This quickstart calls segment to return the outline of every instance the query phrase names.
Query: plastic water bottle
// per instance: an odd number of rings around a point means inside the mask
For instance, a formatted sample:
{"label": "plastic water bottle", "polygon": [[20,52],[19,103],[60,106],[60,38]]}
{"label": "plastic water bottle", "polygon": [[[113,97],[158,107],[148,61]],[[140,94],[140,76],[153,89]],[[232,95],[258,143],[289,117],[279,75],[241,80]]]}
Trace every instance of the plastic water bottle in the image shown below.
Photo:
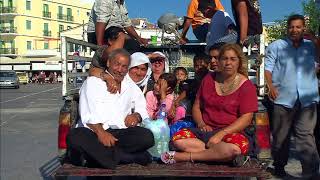
{"label": "plastic water bottle", "polygon": [[158,119],[149,121],[145,126],[147,128],[151,130],[154,136],[155,145],[148,150],[149,153],[153,156],[155,160],[159,158],[161,154],[169,150],[169,146],[168,146],[170,139],[170,129],[166,121],[166,115],[167,113],[165,111],[166,105],[164,104],[162,104],[159,111],[157,115],[157,118]]}
{"label": "plastic water bottle", "polygon": [[166,110],[166,104],[162,103],[159,110],[157,115],[157,119],[161,119],[166,120],[167,115]]}

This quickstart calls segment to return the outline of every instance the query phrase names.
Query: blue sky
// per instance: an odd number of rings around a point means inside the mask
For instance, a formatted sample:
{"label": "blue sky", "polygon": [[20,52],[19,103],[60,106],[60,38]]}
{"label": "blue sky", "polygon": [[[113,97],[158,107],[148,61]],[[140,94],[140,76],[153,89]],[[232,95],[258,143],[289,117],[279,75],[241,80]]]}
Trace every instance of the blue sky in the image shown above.
{"label": "blue sky", "polygon": [[[164,13],[169,12],[176,14],[178,16],[185,16],[187,8],[190,0],[125,0],[129,14],[129,18],[134,18],[139,17],[148,18],[149,22],[156,23],[158,18]],[[262,17],[263,22],[271,22],[282,19],[286,16],[292,13],[303,13],[302,6],[302,2],[305,0],[259,0],[260,2]],[[233,18],[230,2],[232,0],[220,0],[224,6],[226,10],[230,15]],[[189,30],[187,35],[190,39],[194,39],[194,36],[192,34],[192,30]],[[95,0],[83,0],[81,1],[89,2],[93,3]]]}
{"label": "blue sky", "polygon": [[[141,17],[146,17],[151,22],[156,22],[159,17],[166,12],[171,12],[179,16],[185,15],[188,4],[190,0],[126,0],[127,6],[129,13],[130,18]],[[283,19],[283,17],[293,12],[298,13],[302,13],[302,4],[303,0],[260,0],[261,10],[262,14],[263,22],[269,22],[280,19]],[[231,16],[232,14],[230,3],[230,0],[220,0],[226,9],[226,10]],[[94,0],[83,0],[81,1],[94,2]]]}

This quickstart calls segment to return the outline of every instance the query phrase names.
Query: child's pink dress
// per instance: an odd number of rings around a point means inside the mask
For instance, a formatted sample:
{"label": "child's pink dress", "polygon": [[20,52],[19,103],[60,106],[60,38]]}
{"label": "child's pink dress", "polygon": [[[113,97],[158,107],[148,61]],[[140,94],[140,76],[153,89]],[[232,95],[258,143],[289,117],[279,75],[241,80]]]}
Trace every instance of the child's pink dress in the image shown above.
{"label": "child's pink dress", "polygon": [[[172,94],[168,94],[163,102],[159,102],[157,98],[154,94],[153,91],[149,91],[146,95],[147,111],[149,116],[151,119],[155,119],[160,107],[161,103],[165,103],[166,105],[166,112],[168,113],[171,108],[173,104],[174,99],[174,95]],[[184,118],[186,112],[184,108],[179,106],[179,107],[176,108],[176,113],[175,117],[171,123],[168,124],[172,124],[178,120]],[[166,119],[167,121],[169,120],[167,119]]]}

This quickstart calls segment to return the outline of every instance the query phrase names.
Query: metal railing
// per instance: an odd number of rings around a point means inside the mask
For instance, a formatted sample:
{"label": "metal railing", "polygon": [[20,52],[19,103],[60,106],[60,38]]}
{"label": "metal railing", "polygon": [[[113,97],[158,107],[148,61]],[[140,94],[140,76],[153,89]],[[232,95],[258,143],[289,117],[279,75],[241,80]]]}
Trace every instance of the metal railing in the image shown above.
{"label": "metal railing", "polygon": [[51,35],[51,31],[48,31],[44,30],[43,32],[43,36],[47,36],[50,37]]}
{"label": "metal railing", "polygon": [[1,15],[3,13],[16,13],[16,7],[9,6],[7,7],[2,7],[1,6],[0,11]]}
{"label": "metal railing", "polygon": [[17,33],[17,27],[0,27],[0,33]]}
{"label": "metal railing", "polygon": [[57,19],[59,20],[70,21],[74,21],[74,17],[70,15],[61,14],[57,14]]}
{"label": "metal railing", "polygon": [[0,48],[0,54],[18,54],[18,48]]}
{"label": "metal railing", "polygon": [[[62,72],[62,83],[63,81],[62,90],[62,96],[67,100],[73,97],[73,95],[78,94],[80,87],[85,79],[88,75],[86,68],[87,62],[91,62],[91,54],[92,50],[98,49],[97,45],[89,43],[85,41],[74,39],[69,37],[61,36],[61,54],[62,68],[61,66]],[[81,62],[84,63],[80,73],[78,67]],[[73,49],[79,50],[76,52],[70,51]],[[77,48],[70,48],[73,46],[77,46]]]}
{"label": "metal railing", "polygon": [[51,18],[51,12],[43,11],[42,15],[43,13],[43,17],[47,18]]}

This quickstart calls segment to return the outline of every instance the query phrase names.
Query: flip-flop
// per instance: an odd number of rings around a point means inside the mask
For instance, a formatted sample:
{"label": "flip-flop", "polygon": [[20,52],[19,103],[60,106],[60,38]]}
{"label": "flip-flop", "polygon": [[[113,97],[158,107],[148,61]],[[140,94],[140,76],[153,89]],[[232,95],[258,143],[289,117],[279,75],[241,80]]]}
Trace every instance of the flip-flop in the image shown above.
{"label": "flip-flop", "polygon": [[169,151],[167,152],[162,153],[160,157],[162,162],[166,164],[173,164],[177,162],[174,160],[175,151]]}

